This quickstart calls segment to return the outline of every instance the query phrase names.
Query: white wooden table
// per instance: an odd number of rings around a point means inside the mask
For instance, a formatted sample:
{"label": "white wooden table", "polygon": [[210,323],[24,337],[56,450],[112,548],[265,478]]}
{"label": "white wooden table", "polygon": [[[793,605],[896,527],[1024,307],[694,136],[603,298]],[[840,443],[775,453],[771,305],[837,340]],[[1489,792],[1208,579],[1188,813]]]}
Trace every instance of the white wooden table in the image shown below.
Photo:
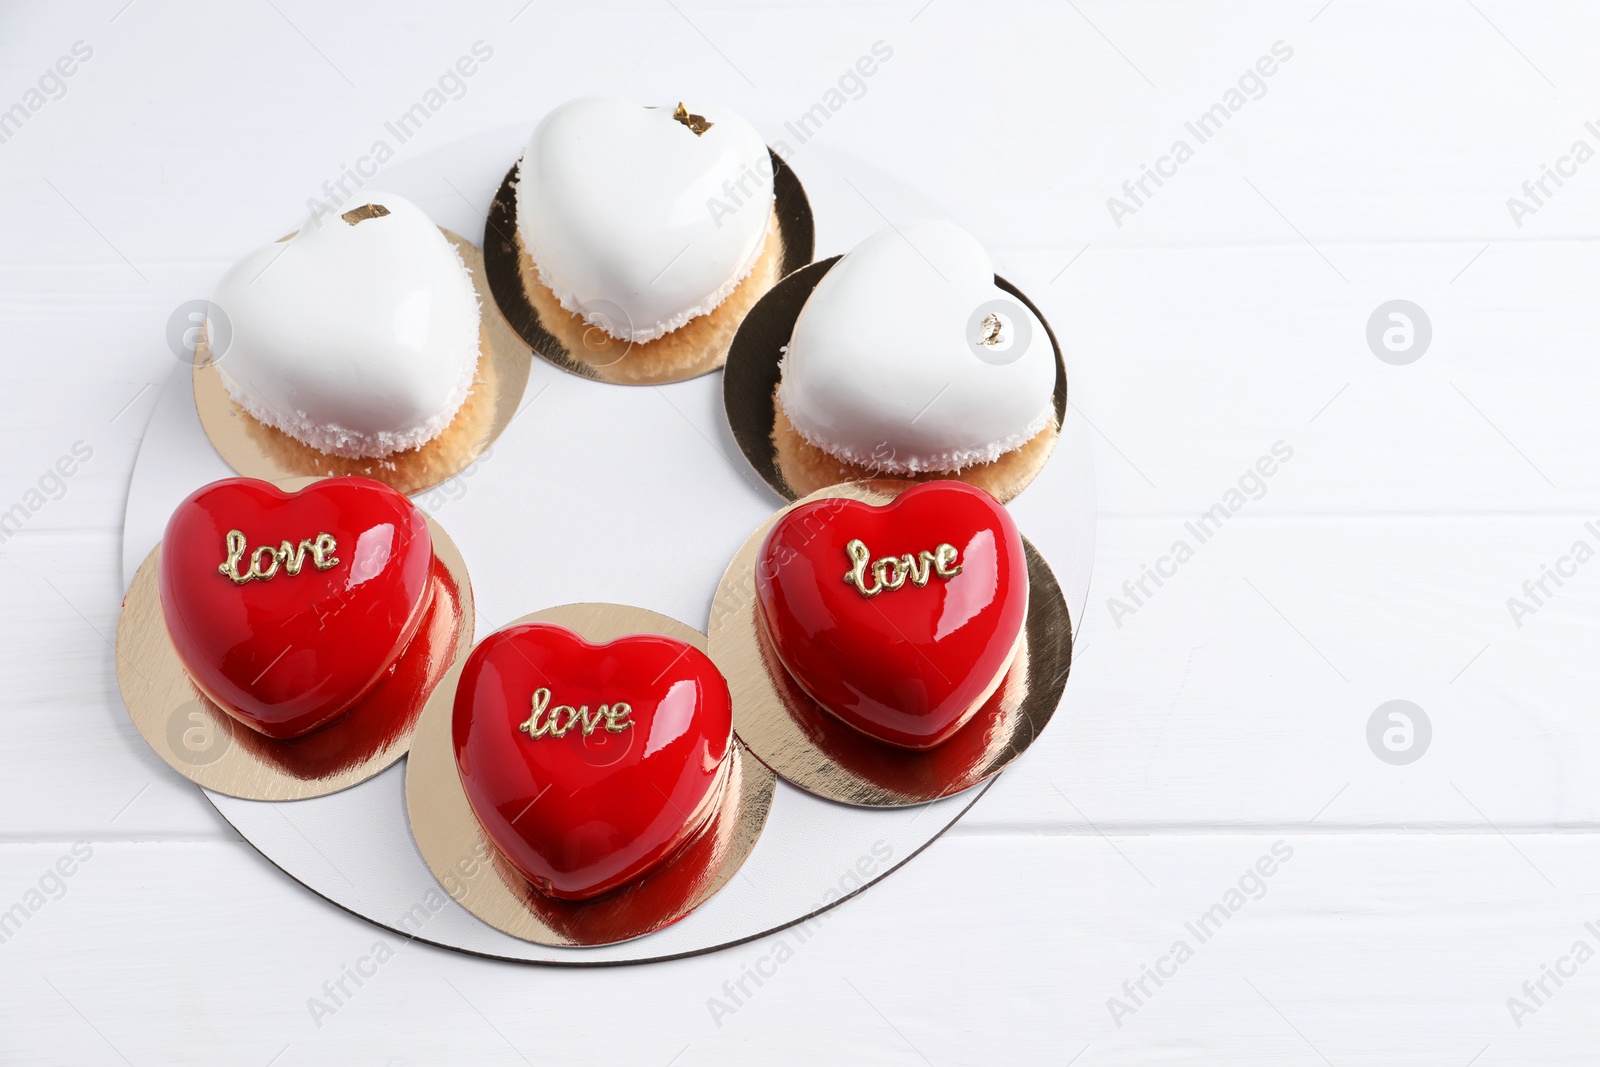
{"label": "white wooden table", "polygon": [[[1595,708],[1600,598],[1600,424],[1593,296],[1600,274],[1600,78],[1600,9],[1580,2],[909,3],[776,5],[671,2],[450,4],[451,11],[278,0],[227,5],[143,0],[46,5],[7,0],[0,16],[0,315],[5,377],[0,409],[5,731],[0,756],[0,912],[22,903],[28,918],[0,944],[0,1061],[8,1063],[822,1063],[1593,1064],[1600,1025],[1600,721]],[[124,489],[156,390],[175,366],[162,336],[168,314],[252,245],[295,226],[310,198],[385,139],[400,157],[535,116],[563,98],[596,90],[652,101],[721,97],[788,144],[803,178],[808,147],[858,160],[865,198],[875,169],[913,185],[978,234],[1057,326],[1067,347],[1074,415],[1093,427],[1102,513],[1094,585],[1064,714],[964,821],[906,868],[832,914],[820,930],[651,967],[566,971],[488,962],[401,941],[327,905],[275,871],[145,747],[121,710],[112,655]],[[1423,308],[1432,342],[1413,363],[1380,360],[1366,340],[1369,316],[1392,299]],[[1413,763],[1381,760],[1368,743],[1368,719],[1394,698],[1424,709],[1432,741]],[[401,145],[387,127],[481,39],[494,54]],[[831,88],[880,40],[892,53],[870,78]],[[377,973],[333,999],[339,981],[382,943]],[[786,129],[820,102],[829,115],[806,146]],[[1246,475],[1276,447],[1293,455],[1260,480]]]}

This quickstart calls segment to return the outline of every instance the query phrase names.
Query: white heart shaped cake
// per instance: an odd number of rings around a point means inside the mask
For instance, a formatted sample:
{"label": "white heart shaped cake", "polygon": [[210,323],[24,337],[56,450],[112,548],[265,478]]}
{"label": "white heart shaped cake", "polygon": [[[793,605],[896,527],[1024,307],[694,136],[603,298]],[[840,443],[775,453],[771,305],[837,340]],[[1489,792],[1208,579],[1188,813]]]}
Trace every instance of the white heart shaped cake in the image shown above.
{"label": "white heart shaped cake", "polygon": [[955,473],[1020,448],[1052,423],[1056,367],[1052,344],[1044,325],[1023,303],[996,286],[990,257],[976,239],[952,222],[917,219],[874,233],[829,269],[803,306],[782,359],[778,401],[793,427],[807,442],[840,460],[887,474]]}
{"label": "white heart shaped cake", "polygon": [[761,137],[749,123],[727,109],[713,107],[703,116],[668,107],[648,108],[614,97],[585,97],[565,103],[547,115],[534,132],[520,163],[516,195],[518,233],[543,282],[564,307],[621,340],[639,343],[650,342],[717,308],[752,270],[764,249],[773,203],[772,161]]}
{"label": "white heart shaped cake", "polygon": [[345,213],[314,216],[291,239],[259,249],[236,263],[219,283],[213,301],[231,321],[232,342],[216,364],[230,396],[252,416],[327,454],[353,458],[380,457],[421,446],[439,435],[453,419],[471,389],[480,349],[480,306],[466,267],[450,242],[419,208],[397,195],[373,192]]}

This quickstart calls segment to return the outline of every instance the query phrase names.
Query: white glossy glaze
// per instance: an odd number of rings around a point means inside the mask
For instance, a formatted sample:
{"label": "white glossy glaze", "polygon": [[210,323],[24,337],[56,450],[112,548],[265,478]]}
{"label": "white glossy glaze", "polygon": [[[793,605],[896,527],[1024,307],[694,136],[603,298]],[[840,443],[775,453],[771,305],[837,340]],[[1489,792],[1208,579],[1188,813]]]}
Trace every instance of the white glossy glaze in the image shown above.
{"label": "white glossy glaze", "polygon": [[[1023,304],[995,286],[991,260],[977,240],[952,222],[916,219],[872,234],[830,269],[812,293],[797,320],[783,360],[779,400],[790,421],[807,441],[846,461],[887,473],[952,472],[995,459],[1032,439],[1051,418],[1055,368],[1053,350],[1043,324]],[[990,301],[999,301],[1020,320],[1002,333],[1002,346],[1027,336],[1024,350],[1010,362],[998,365],[978,357],[971,343],[979,333],[973,314]]]}
{"label": "white glossy glaze", "polygon": [[368,204],[381,204],[390,214],[349,224],[339,211],[312,217],[291,240],[263,247],[237,262],[220,281],[213,299],[232,324],[232,342],[217,365],[230,395],[253,416],[326,453],[349,457],[378,457],[426,444],[446,428],[469,393],[479,354],[480,307],[468,273],[457,252],[431,220],[411,202],[393,194],[370,192],[342,206],[346,211]]}
{"label": "white glossy glaze", "polygon": [[673,117],[674,105],[647,108],[619,98],[587,97],[566,102],[547,115],[534,132],[520,164],[517,188],[518,231],[544,282],[566,308],[623,340],[647,343],[716,308],[753,269],[767,238],[773,196],[771,160],[762,138],[749,123],[727,108],[709,104],[690,106],[713,124],[700,136]]}

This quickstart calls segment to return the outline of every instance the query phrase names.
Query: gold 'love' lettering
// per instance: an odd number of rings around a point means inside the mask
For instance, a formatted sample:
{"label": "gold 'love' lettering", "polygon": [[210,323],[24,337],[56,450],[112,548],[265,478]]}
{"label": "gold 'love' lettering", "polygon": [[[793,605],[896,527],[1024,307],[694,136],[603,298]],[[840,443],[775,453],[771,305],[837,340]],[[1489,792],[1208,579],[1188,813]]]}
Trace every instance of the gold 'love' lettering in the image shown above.
{"label": "gold 'love' lettering", "polygon": [[[915,555],[908,553],[898,557],[883,557],[872,562],[870,550],[861,539],[853,539],[845,546],[852,567],[844,576],[845,581],[855,586],[862,595],[871,598],[883,591],[900,589],[908,579],[914,586],[925,587],[933,576],[949,579],[961,573],[958,550],[950,543],[940,543],[933,551],[923,550]],[[871,575],[870,584],[868,578],[869,567]]]}
{"label": "gold 'love' lettering", "polygon": [[603,722],[606,733],[620,733],[632,727],[631,706],[623,701],[600,705],[597,711],[591,714],[588,704],[577,707],[566,705],[550,706],[552,696],[550,688],[540,687],[532,695],[532,710],[529,718],[519,725],[518,729],[534,739],[547,736],[562,737],[576,726],[580,726],[582,736],[589,737]]}
{"label": "gold 'love' lettering", "polygon": [[328,570],[341,561],[333,554],[337,548],[335,537],[325,532],[295,544],[285,540],[276,548],[265,544],[249,552],[246,535],[236,528],[226,535],[226,560],[217,568],[220,573],[240,585],[256,580],[268,580],[276,575],[280,567],[290,576],[298,575],[303,568],[306,552],[310,552],[315,568],[320,571]]}

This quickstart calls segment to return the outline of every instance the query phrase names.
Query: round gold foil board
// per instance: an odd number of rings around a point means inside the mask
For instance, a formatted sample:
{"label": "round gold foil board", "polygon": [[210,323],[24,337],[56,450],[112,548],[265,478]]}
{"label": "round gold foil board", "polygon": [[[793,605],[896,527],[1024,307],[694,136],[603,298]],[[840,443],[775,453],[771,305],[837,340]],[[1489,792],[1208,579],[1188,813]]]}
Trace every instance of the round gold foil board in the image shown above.
{"label": "round gold foil board", "polygon": [[[733,341],[724,370],[724,405],[731,431],[747,461],[766,484],[786,500],[795,501],[822,484],[874,479],[874,472],[843,463],[805,442],[780,415],[775,396],[780,379],[780,362],[802,308],[822,278],[841,257],[837,256],[811,264],[785,277],[746,315]],[[1053,395],[1054,421],[1019,450],[956,474],[931,473],[907,480],[958,479],[982,486],[1006,504],[1022,491],[1042,469],[1058,439],[1067,406],[1067,377],[1061,346],[1048,321],[1028,297],[1009,281],[997,275],[995,285],[1017,299],[1038,317],[1050,339],[1057,367]],[[787,472],[803,472],[813,485],[795,484]]]}
{"label": "round gold foil board", "polygon": [[[483,832],[469,804],[455,763],[451,732],[456,687],[465,658],[461,658],[433,691],[416,729],[406,769],[406,804],[412,832],[424,861],[449,895],[490,926],[526,941],[558,947],[584,947],[611,944],[640,937],[671,925],[708,899],[733,877],[750,853],[766,821],[776,784],[773,774],[736,742],[731,751],[732,767],[720,810],[705,833],[669,862],[638,881],[590,902],[556,901],[536,891],[505,860]],[[572,604],[548,609],[519,618],[507,626],[541,621],[567,627],[591,643],[605,643],[630,634],[658,633],[706,650],[706,636],[680,622],[641,608],[609,604]]]}
{"label": "round gold foil board", "polygon": [[820,708],[793,681],[769,644],[756,613],[755,578],[759,549],[768,531],[785,512],[815,499],[846,498],[881,506],[917,483],[886,479],[846,484],[819,491],[775,514],[743,544],[718,586],[709,627],[708,653],[727,677],[732,691],[736,732],[756,757],[788,782],[826,799],[862,806],[891,807],[930,802],[965,790],[992,777],[1028,748],[1052,718],[1062,698],[1071,662],[1072,642],[1071,621],[1059,584],[1038,550],[1024,538],[1029,580],[1028,614],[1015,657],[994,695],[953,738],[929,751],[914,751],[883,744],[847,726]]}
{"label": "round gold foil board", "polygon": [[499,437],[519,409],[531,368],[531,354],[500,313],[488,285],[483,255],[475,245],[449,230],[441,230],[461,256],[470,273],[481,310],[480,355],[473,387],[459,411],[440,436],[422,446],[380,458],[354,459],[328,455],[256,419],[230,398],[216,365],[226,359],[213,360],[205,339],[196,347],[193,389],[201,426],[221,457],[238,474],[269,480],[306,476],[360,475],[383,481],[409,496],[442,483],[471,464]]}
{"label": "round gold foil board", "polygon": [[[116,650],[119,687],[130,716],[139,732],[161,758],[186,778],[210,790],[248,800],[286,801],[313,798],[346,789],[379,773],[407,752],[428,694],[472,647],[474,607],[465,561],[443,528],[428,518],[435,559],[431,605],[396,671],[353,707],[332,722],[300,738],[282,741],[265,737],[236,720],[205,696],[186,673],[162,616],[158,579],[160,546],[151,551],[138,570],[126,596],[118,624]],[[293,492],[317,479],[279,481],[279,487]]]}
{"label": "round gold foil board", "polygon": [[[774,172],[773,231],[769,231],[768,244],[751,273],[719,308],[652,342],[638,344],[617,340],[580,316],[563,309],[548,290],[538,285],[538,308],[523,281],[523,248],[518,235],[516,186],[520,162],[509,169],[486,217],[484,256],[490,289],[511,329],[537,354],[565,371],[594,380],[623,385],[659,385],[696,377],[723,367],[738,323],[722,319],[747,304],[754,307],[778,280],[809,263],[814,251],[814,222],[808,198],[797,176],[778,154],[769,150]],[[590,309],[590,322],[626,314],[607,304]]]}

